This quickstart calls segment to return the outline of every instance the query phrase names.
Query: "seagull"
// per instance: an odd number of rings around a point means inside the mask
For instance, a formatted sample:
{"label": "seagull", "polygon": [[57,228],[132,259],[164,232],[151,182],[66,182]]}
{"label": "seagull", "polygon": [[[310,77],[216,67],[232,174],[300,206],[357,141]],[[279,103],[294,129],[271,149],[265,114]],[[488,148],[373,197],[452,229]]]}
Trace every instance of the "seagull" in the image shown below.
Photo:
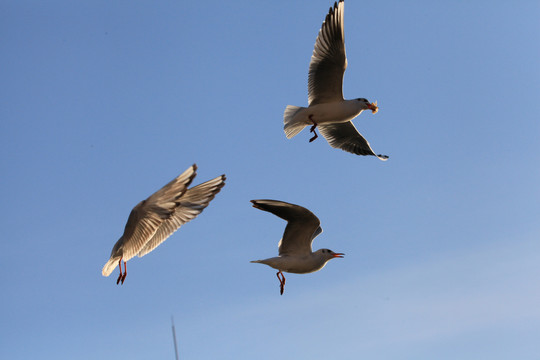
{"label": "seagull", "polygon": [[288,222],[282,238],[279,243],[279,256],[261,260],[250,261],[253,263],[259,263],[267,265],[278,270],[277,275],[280,285],[280,294],[283,295],[285,283],[285,278],[282,272],[296,273],[301,274],[316,272],[322,269],[330,259],[343,257],[344,253],[336,253],[328,249],[320,249],[314,252],[311,246],[312,242],[322,231],[319,220],[312,212],[305,208],[300,206],[281,201],[273,200],[251,200],[253,207],[261,210],[270,212]]}
{"label": "seagull", "polygon": [[[103,268],[102,275],[108,277],[118,264],[120,273],[116,282],[123,284],[127,275],[126,262],[136,255],[140,258],[152,251],[176,231],[181,226],[193,219],[203,211],[225,184],[226,176],[222,175],[199,185],[188,189],[196,174],[197,166],[194,164],[184,172],[146,199],[134,207],[130,214],[123,234],[113,247],[110,258]],[[121,265],[122,259],[124,263],[124,274]]]}
{"label": "seagull", "polygon": [[315,135],[308,141],[313,142],[318,136],[315,130],[318,126],[321,133],[331,146],[358,155],[373,155],[382,160],[388,160],[388,155],[375,154],[369,143],[357,130],[351,121],[364,110],[370,110],[375,114],[378,110],[377,102],[370,103],[367,99],[363,98],[344,100],[342,89],[343,78],[347,65],[347,60],[345,52],[343,19],[344,13],[344,1],[340,0],[331,7],[324,21],[317,37],[310,63],[308,81],[308,95],[309,107],[287,106],[284,112],[284,130],[287,138],[289,139],[297,135],[306,126],[311,125],[310,131]]}

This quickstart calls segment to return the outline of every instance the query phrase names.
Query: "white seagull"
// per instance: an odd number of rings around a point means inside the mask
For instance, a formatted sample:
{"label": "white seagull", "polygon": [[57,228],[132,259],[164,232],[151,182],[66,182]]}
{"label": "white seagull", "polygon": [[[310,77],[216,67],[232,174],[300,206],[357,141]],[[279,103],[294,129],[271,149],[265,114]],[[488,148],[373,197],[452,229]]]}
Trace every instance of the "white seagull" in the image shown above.
{"label": "white seagull", "polygon": [[377,102],[371,103],[364,98],[349,100],[344,100],[342,89],[343,78],[347,65],[347,60],[345,51],[343,18],[344,10],[344,1],[340,0],[329,11],[317,37],[309,68],[308,87],[308,100],[309,104],[307,108],[290,105],[286,107],[284,114],[284,130],[287,138],[291,138],[298,134],[305,126],[312,125],[310,130],[314,135],[309,142],[315,140],[318,136],[315,130],[318,126],[321,133],[331,146],[358,155],[373,155],[382,160],[388,159],[387,155],[375,154],[367,140],[359,133],[351,121],[364,110],[370,109],[374,114],[378,111]]}
{"label": "white seagull", "polygon": [[261,260],[251,261],[251,263],[262,263],[278,270],[277,276],[280,283],[280,294],[284,293],[285,278],[282,271],[301,274],[315,272],[322,269],[328,261],[334,258],[342,258],[344,253],[336,253],[328,249],[320,249],[314,252],[312,250],[312,242],[322,231],[319,220],[312,212],[305,208],[297,205],[275,200],[251,200],[253,207],[261,210],[270,212],[288,222],[282,238],[279,243],[279,256]]}
{"label": "white seagull", "polygon": [[[188,187],[196,175],[197,167],[195,163],[183,173],[134,207],[130,214],[123,234],[113,247],[110,258],[101,271],[103,276],[109,276],[118,264],[120,272],[117,283],[123,283],[127,275],[126,262],[136,255],[141,257],[152,251],[176,231],[181,226],[193,219],[202,212],[225,184],[226,176],[222,175],[189,189]],[[124,260],[124,274],[121,265],[122,260]]]}

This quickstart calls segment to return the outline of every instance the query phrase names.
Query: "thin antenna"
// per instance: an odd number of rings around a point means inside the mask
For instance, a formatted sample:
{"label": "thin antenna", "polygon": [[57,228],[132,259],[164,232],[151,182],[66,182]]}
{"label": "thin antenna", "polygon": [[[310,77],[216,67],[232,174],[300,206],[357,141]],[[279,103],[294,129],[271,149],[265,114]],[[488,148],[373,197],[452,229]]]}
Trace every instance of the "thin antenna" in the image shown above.
{"label": "thin antenna", "polygon": [[179,360],[177,344],[176,336],[175,331],[174,320],[173,316],[171,316],[172,328],[173,339],[174,343],[175,353],[176,360]]}

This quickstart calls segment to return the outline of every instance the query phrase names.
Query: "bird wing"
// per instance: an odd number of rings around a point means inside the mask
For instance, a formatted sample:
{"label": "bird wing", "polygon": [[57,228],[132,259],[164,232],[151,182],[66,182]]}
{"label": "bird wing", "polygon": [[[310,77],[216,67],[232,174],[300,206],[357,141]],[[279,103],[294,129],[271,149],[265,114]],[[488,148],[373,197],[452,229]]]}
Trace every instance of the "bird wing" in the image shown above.
{"label": "bird wing", "polygon": [[321,133],[332,147],[341,149],[348,152],[358,155],[373,155],[384,161],[388,159],[388,155],[375,154],[369,143],[357,130],[352,122],[349,121],[344,123],[338,123],[319,125],[318,127]]}
{"label": "bird wing", "polygon": [[190,221],[196,217],[208,206],[210,202],[225,184],[226,178],[224,174],[213,179],[201,184],[187,190],[181,198],[178,206],[171,217],[163,221],[153,236],[143,247],[138,253],[138,256],[141,257],[149,253],[163,242],[184,224]]}
{"label": "bird wing", "polygon": [[310,63],[308,81],[308,98],[310,106],[315,104],[339,101],[343,100],[342,86],[344,73],[347,66],[347,62],[345,50],[343,21],[344,7],[344,1],[340,0],[339,3],[334,3],[334,7],[330,9],[324,21],[317,37]]}
{"label": "bird wing", "polygon": [[118,248],[122,247],[122,257],[126,261],[136,255],[152,238],[162,223],[172,216],[182,196],[193,179],[196,175],[196,165],[194,164],[183,173],[146,199],[140,202],[131,212],[124,230],[124,234],[118,242]]}
{"label": "bird wing", "polygon": [[251,200],[255,208],[270,212],[288,222],[284,232],[283,237],[279,243],[279,255],[304,254],[312,252],[311,244],[314,238],[322,232],[319,219],[309,210],[300,206],[276,200]]}

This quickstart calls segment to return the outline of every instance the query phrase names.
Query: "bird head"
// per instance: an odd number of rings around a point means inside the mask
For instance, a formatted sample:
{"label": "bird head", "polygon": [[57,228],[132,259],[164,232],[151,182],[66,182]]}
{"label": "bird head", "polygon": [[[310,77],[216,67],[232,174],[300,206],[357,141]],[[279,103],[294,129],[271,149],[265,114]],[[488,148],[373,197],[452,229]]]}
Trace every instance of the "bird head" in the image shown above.
{"label": "bird head", "polygon": [[377,101],[371,103],[367,100],[368,99],[362,98],[355,99],[362,103],[363,107],[364,110],[368,109],[372,111],[373,114],[377,113],[378,111]]}
{"label": "bird head", "polygon": [[340,253],[336,253],[331,250],[327,249],[321,249],[316,252],[319,253],[320,253],[322,257],[323,257],[328,260],[335,258],[344,258],[342,257],[346,254]]}

